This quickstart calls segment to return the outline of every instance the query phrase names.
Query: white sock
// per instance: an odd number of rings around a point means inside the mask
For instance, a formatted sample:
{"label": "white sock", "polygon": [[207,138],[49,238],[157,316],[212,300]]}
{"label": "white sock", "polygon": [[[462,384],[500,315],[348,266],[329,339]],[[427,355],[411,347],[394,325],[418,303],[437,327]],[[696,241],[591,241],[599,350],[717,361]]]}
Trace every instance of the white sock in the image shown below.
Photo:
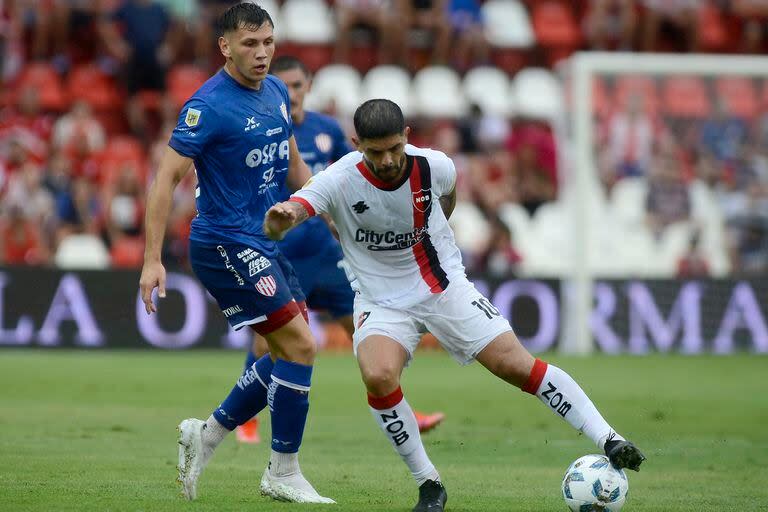
{"label": "white sock", "polygon": [[202,440],[205,445],[212,450],[216,448],[223,440],[230,431],[218,422],[212,414],[206,421],[205,426],[202,432]]}
{"label": "white sock", "polygon": [[391,443],[408,467],[419,486],[427,480],[440,481],[439,474],[428,457],[421,441],[417,420],[411,408],[403,396],[402,391],[399,387],[396,391],[385,397],[374,397],[369,394],[368,399],[371,412],[375,420]]}
{"label": "white sock", "polygon": [[269,470],[273,476],[282,477],[289,476],[301,472],[298,460],[298,453],[283,453],[272,450],[270,455]]}
{"label": "white sock", "polygon": [[608,437],[613,434],[613,440],[623,440],[604,419],[589,398],[575,381],[566,372],[555,366],[536,359],[535,363],[527,382],[521,389],[536,396],[556,414],[564,419],[576,429],[582,432],[594,442],[602,450]]}

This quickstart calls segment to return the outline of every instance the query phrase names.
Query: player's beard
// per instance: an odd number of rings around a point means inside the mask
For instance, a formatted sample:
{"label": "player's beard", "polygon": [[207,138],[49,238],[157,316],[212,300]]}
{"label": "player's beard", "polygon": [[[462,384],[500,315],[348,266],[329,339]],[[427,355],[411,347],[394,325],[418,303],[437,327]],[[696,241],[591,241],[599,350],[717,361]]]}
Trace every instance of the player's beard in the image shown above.
{"label": "player's beard", "polygon": [[371,168],[374,175],[381,180],[385,182],[390,182],[394,181],[400,177],[406,163],[406,157],[404,154],[399,164],[394,164],[389,166],[379,167],[375,166],[371,161],[367,161],[368,166]]}

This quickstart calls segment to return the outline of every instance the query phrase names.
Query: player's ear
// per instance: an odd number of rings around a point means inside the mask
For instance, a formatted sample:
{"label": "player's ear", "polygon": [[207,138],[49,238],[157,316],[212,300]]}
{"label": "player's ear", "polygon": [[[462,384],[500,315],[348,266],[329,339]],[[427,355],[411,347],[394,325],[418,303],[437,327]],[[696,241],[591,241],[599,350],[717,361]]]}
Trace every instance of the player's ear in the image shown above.
{"label": "player's ear", "polygon": [[218,43],[220,50],[222,54],[225,58],[231,58],[231,50],[229,45],[229,41],[223,36],[218,37]]}
{"label": "player's ear", "polygon": [[403,132],[403,134],[406,144],[410,131],[410,127],[408,126],[406,126]]}
{"label": "player's ear", "polygon": [[363,152],[362,148],[360,146],[360,141],[355,135],[351,136],[351,140],[354,145],[358,151]]}

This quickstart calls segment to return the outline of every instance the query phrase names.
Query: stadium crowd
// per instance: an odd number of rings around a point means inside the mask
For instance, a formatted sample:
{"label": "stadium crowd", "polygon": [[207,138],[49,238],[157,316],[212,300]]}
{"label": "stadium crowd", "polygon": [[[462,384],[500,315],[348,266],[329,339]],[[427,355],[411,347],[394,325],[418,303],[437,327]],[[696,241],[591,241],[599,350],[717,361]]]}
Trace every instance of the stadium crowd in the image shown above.
{"label": "stadium crowd", "polygon": [[[0,0],[0,264],[64,265],[66,241],[89,239],[107,255],[104,264],[125,269],[142,266],[144,194],[183,102],[221,64],[212,21],[232,0]],[[410,75],[432,65],[448,66],[459,77],[476,68],[495,67],[511,78],[525,68],[550,68],[578,49],[693,52],[762,53],[766,48],[768,2],[757,0],[704,1],[688,0],[485,0],[287,0],[262,3],[284,25],[277,25],[278,54],[295,54],[315,70],[334,64],[347,64],[362,74],[379,65],[401,65]],[[636,77],[607,76],[595,83],[596,159],[599,176],[608,197],[627,180],[643,180],[644,223],[660,239],[668,226],[693,219],[692,185],[706,187],[725,224],[729,272],[763,276],[768,269],[768,80],[726,76],[705,80],[690,76]],[[517,247],[515,228],[502,213],[507,205],[520,205],[529,217],[559,197],[561,165],[552,119],[514,111],[498,112],[468,100],[466,116],[409,115],[413,144],[441,149],[455,160],[459,176],[455,225],[458,240],[471,268],[500,276],[515,274],[527,255]],[[186,266],[189,222],[195,213],[193,177],[177,189],[163,260],[170,265]],[[314,8],[328,11],[333,38],[325,42],[281,39],[281,28]],[[698,250],[700,235],[695,223],[677,269],[683,277],[710,273],[706,253]],[[526,22],[533,39],[525,45],[507,44],[494,33],[497,11]],[[323,108],[350,125],[332,101]]]}

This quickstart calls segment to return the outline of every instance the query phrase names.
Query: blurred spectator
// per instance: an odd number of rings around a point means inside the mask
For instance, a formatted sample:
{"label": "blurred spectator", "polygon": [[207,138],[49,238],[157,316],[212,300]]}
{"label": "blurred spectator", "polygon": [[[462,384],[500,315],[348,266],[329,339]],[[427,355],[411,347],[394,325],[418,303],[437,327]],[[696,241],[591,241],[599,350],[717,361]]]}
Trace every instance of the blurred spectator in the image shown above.
{"label": "blurred spectator", "polygon": [[555,142],[553,134],[544,123],[532,120],[517,121],[511,134],[506,141],[506,147],[516,160],[516,170],[518,201],[532,215],[543,203],[555,200],[557,196],[558,182]]}
{"label": "blurred spectator", "polygon": [[496,215],[500,205],[507,202],[520,202],[521,188],[517,180],[517,163],[515,157],[502,146],[498,146],[482,156],[478,156],[472,159],[470,177],[475,201],[484,214],[490,217]]}
{"label": "blurred spectator", "polygon": [[73,104],[71,110],[56,121],[53,130],[53,143],[55,147],[62,149],[71,154],[84,155],[90,155],[103,149],[106,141],[106,134],[101,124],[93,115],[87,102],[77,99]]}
{"label": "blurred spectator", "polygon": [[123,237],[139,237],[142,232],[144,212],[144,203],[143,199],[144,193],[143,186],[138,179],[139,172],[132,163],[128,162],[121,167],[115,180],[106,192],[105,207],[105,226],[109,241],[113,243]]}
{"label": "blurred spectator", "polygon": [[363,26],[376,33],[379,52],[379,63],[395,63],[395,57],[394,52],[403,31],[399,22],[393,14],[392,8],[387,0],[338,0],[335,5],[337,30],[335,56],[337,62],[348,62],[352,33],[355,28]]}
{"label": "blurred spectator", "polygon": [[52,116],[44,113],[40,105],[38,90],[34,87],[30,86],[23,88],[19,91],[15,107],[8,107],[0,112],[0,153],[3,148],[14,141],[26,152],[25,158],[29,158],[38,163],[42,163],[46,157],[48,141],[50,140],[53,120]]}
{"label": "blurred spectator", "polygon": [[125,0],[107,19],[103,19],[100,25],[100,31],[105,44],[123,65],[123,79],[130,96],[127,108],[128,120],[133,132],[140,136],[147,136],[147,124],[144,108],[137,93],[144,91],[151,91],[162,93],[165,89],[165,81],[167,69],[173,58],[175,50],[170,43],[170,17],[164,6],[153,0]]}
{"label": "blurred spectator", "polygon": [[73,233],[85,233],[97,235],[100,231],[99,226],[99,221],[101,213],[101,207],[93,185],[89,180],[83,177],[73,178],[67,190],[58,197],[57,206],[59,224],[56,235],[56,242]]}
{"label": "blurred spectator", "polygon": [[646,210],[648,226],[658,239],[665,227],[673,223],[689,219],[691,212],[691,200],[687,184],[684,180],[681,168],[678,160],[673,154],[663,153],[655,157],[648,179],[648,192],[646,200]]}
{"label": "blurred spectator", "polygon": [[448,19],[448,0],[394,0],[398,25],[405,27],[400,36],[399,48],[401,57],[400,62],[410,63],[408,52],[410,31],[415,29],[428,32],[434,41],[428,46],[432,49],[430,60],[432,64],[447,64],[451,42],[451,25]]}
{"label": "blurred spectator", "polygon": [[484,33],[484,23],[479,2],[475,0],[450,0],[448,17],[452,30],[453,45],[452,52],[452,63],[454,68],[461,72],[465,71],[474,66],[488,63],[490,49]]}
{"label": "blurred spectator", "polygon": [[39,226],[33,221],[26,218],[21,210],[17,208],[10,208],[7,215],[0,218],[0,263],[7,265],[39,265],[48,262],[50,254],[42,241],[42,237]]}
{"label": "blurred spectator", "polygon": [[37,165],[29,163],[10,178],[5,196],[3,200],[3,211],[10,209],[17,210],[26,219],[40,226],[49,224],[54,214],[54,200],[50,191],[43,186],[43,174]]}
{"label": "blurred spectator", "polygon": [[616,112],[610,120],[607,132],[606,163],[613,176],[608,179],[612,182],[627,176],[645,176],[650,163],[654,138],[654,126],[644,107],[643,97],[639,95],[633,95],[628,98],[625,110]]}
{"label": "blurred spectator", "polygon": [[754,179],[746,188],[746,193],[734,191],[727,195],[723,205],[729,237],[733,272],[744,274],[763,274],[768,272],[768,194],[764,185]]}
{"label": "blurred spectator", "polygon": [[719,98],[714,101],[713,115],[705,120],[702,124],[700,130],[699,150],[704,153],[713,155],[719,162],[732,163],[739,158],[742,147],[748,135],[746,124],[740,119],[730,114],[727,103],[724,98]]}
{"label": "blurred spectator", "polygon": [[513,245],[512,234],[507,225],[497,217],[493,217],[490,222],[491,231],[488,240],[488,245],[478,256],[475,271],[487,274],[496,278],[501,278],[513,276],[518,272],[518,268],[523,258]]}
{"label": "blurred spectator", "polygon": [[698,47],[698,10],[701,6],[699,0],[643,0],[645,11],[643,17],[643,49],[647,51],[659,51],[659,32],[664,31],[670,31],[674,34],[671,39],[676,45],[678,51],[695,51]]}
{"label": "blurred spectator", "polygon": [[697,231],[691,236],[686,253],[682,255],[677,264],[677,277],[681,279],[703,278],[709,276],[710,272],[708,262],[700,247],[700,236]]}
{"label": "blurred spectator", "polygon": [[634,47],[636,24],[635,0],[590,0],[587,13],[584,19],[584,32],[591,48],[597,50],[607,50],[611,49],[630,50]]}
{"label": "blurred spectator", "polygon": [[731,6],[733,13],[741,19],[743,24],[742,29],[742,38],[741,51],[745,53],[758,54],[763,53],[766,33],[768,33],[768,1],[764,0],[731,0]]}
{"label": "blurred spectator", "polygon": [[70,63],[71,45],[76,42],[74,49],[81,53],[89,54],[94,48],[83,48],[83,46],[93,46],[96,36],[94,28],[95,22],[98,18],[103,4],[108,3],[104,0],[97,1],[89,0],[53,0],[53,9],[43,14],[51,17],[53,47],[52,52],[53,57],[52,61],[60,72],[67,70]]}

